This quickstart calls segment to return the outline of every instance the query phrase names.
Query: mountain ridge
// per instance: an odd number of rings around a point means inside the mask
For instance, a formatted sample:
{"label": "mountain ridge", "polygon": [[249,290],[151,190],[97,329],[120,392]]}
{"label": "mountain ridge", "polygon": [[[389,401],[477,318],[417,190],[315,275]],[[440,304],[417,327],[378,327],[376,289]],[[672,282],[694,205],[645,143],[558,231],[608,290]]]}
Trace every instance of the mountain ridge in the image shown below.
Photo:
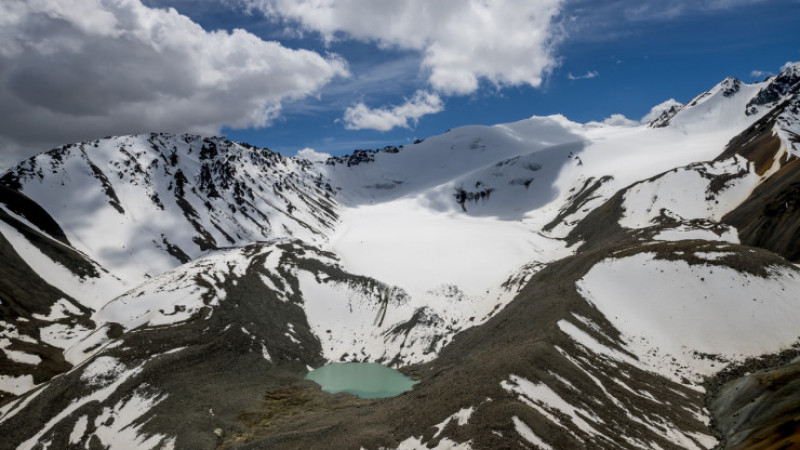
{"label": "mountain ridge", "polygon": [[[758,84],[728,78],[682,107],[674,105],[653,121],[633,127],[574,123],[562,116],[535,117],[508,124],[462,127],[408,146],[391,147],[313,162],[218,138],[162,134],[115,137],[64,146],[26,160],[0,177],[0,247],[5,265],[1,289],[0,427],[10,448],[109,446],[113,448],[309,448],[324,438],[335,445],[374,448],[491,448],[514,444],[544,448],[709,448],[741,426],[714,406],[739,395],[734,388],[705,392],[704,380],[759,355],[797,347],[800,307],[792,293],[800,290],[797,238],[800,230],[798,64]],[[302,377],[307,370],[332,361],[375,361],[399,368],[420,381],[413,391],[385,401],[326,394]],[[759,432],[759,424],[734,440],[742,443]]]}

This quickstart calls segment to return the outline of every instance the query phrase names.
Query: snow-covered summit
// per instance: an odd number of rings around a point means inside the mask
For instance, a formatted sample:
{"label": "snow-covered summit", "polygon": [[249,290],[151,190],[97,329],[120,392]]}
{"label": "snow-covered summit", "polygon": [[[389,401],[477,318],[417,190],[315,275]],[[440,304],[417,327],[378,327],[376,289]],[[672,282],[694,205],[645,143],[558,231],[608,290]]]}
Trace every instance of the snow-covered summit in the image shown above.
{"label": "snow-covered summit", "polygon": [[800,63],[791,63],[784,66],[782,72],[775,76],[769,78],[764,82],[765,86],[751,99],[747,106],[747,115],[753,115],[757,114],[761,111],[784,101],[789,97],[797,94],[800,90]]}
{"label": "snow-covered summit", "polygon": [[697,96],[685,105],[673,107],[649,124],[653,127],[670,127],[679,128],[687,132],[700,131],[704,128],[735,128],[740,129],[755,120],[759,115],[756,111],[746,115],[747,109],[754,96],[768,84],[767,82],[748,84],[732,77],[728,77],[709,90]]}
{"label": "snow-covered summit", "polygon": [[800,63],[786,64],[781,73],[756,83],[746,83],[731,76],[725,79],[711,89],[697,96],[685,105],[674,102],[665,102],[658,115],[653,112],[648,116],[650,127],[657,128],[671,126],[691,131],[698,130],[704,126],[741,128],[763,116],[777,105],[793,97],[800,89]]}

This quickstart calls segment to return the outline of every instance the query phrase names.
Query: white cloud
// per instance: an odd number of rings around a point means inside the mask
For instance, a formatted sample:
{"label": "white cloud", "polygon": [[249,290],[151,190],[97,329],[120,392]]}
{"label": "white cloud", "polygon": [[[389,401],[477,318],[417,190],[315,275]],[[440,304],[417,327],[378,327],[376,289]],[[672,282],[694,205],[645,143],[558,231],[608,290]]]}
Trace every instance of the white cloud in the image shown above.
{"label": "white cloud", "polygon": [[5,145],[2,164],[51,146],[104,135],[157,131],[168,131],[216,133],[224,126],[243,127],[266,125],[279,114],[282,102],[303,98],[316,92],[334,77],[347,75],[346,63],[334,56],[325,56],[309,51],[288,49],[276,42],[267,42],[243,30],[209,32],[174,10],[148,8],[138,0],[3,0],[0,4],[0,144]]}
{"label": "white cloud", "polygon": [[602,122],[592,121],[585,124],[592,127],[602,127],[606,126],[619,127],[630,127],[639,126],[641,123],[627,118],[627,117],[622,114],[612,114],[611,116],[605,119]]}
{"label": "white cloud", "polygon": [[558,64],[553,49],[563,36],[555,22],[564,0],[436,0],[337,0],[240,0],[252,8],[263,11],[266,15],[298,22],[307,30],[319,32],[329,41],[343,35],[358,40],[376,42],[381,46],[415,50],[424,55],[421,65],[434,89],[445,94],[469,94],[478,89],[480,80],[484,79],[498,86],[541,85],[543,78]]}
{"label": "white cloud", "polygon": [[641,123],[627,118],[622,114],[612,114],[610,117],[606,118],[603,122],[605,125],[621,127],[628,127],[637,126]]}
{"label": "white cloud", "polygon": [[386,108],[369,108],[362,101],[346,109],[344,116],[345,126],[349,130],[370,129],[381,131],[388,131],[396,127],[409,128],[409,120],[415,123],[424,115],[437,113],[445,109],[442,101],[438,94],[421,91],[417,91],[411,99],[407,99],[403,105]]}
{"label": "white cloud", "polygon": [[697,17],[700,13],[707,21],[728,20],[720,14],[768,2],[776,3],[777,0],[607,0],[568,0],[564,9],[563,16],[567,19],[560,22],[573,42],[584,42],[615,41],[629,39],[635,39],[641,27],[649,22],[666,22],[686,17]]}
{"label": "white cloud", "polygon": [[651,108],[651,110],[641,119],[641,123],[648,123],[656,119],[664,112],[674,107],[678,107],[683,106],[683,104],[671,98]]}
{"label": "white cloud", "polygon": [[587,73],[583,75],[580,75],[576,76],[571,73],[568,73],[568,79],[573,80],[589,79],[597,77],[600,74],[596,71],[587,71]]}
{"label": "white cloud", "polygon": [[664,2],[660,0],[642,0],[635,2],[635,6],[624,6],[624,17],[631,20],[669,20],[699,11],[709,11],[730,10],[736,8],[763,3],[771,0],[673,0],[670,2]]}
{"label": "white cloud", "polygon": [[296,152],[296,156],[300,158],[305,159],[312,162],[324,162],[332,156],[329,153],[319,152],[311,148],[307,147]]}
{"label": "white cloud", "polygon": [[769,71],[753,70],[750,75],[754,78],[762,78],[772,76],[775,74]]}

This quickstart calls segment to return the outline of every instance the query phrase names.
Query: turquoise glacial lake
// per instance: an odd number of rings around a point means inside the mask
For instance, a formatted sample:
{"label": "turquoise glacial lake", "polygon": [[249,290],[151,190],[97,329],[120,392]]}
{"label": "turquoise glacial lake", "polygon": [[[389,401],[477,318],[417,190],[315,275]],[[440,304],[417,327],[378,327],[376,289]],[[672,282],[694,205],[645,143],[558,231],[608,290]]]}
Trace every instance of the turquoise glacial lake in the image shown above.
{"label": "turquoise glacial lake", "polygon": [[377,363],[332,363],[309,372],[305,378],[313,381],[320,385],[325,392],[334,393],[346,392],[362,398],[381,398],[392,397],[410,390],[417,382],[397,371]]}

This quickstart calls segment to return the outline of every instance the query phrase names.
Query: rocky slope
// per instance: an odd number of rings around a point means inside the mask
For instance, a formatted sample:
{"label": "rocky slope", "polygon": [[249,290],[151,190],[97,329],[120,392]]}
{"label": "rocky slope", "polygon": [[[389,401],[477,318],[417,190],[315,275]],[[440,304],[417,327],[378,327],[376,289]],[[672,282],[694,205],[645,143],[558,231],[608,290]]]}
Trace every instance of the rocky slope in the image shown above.
{"label": "rocky slope", "polygon": [[[0,420],[1,448],[676,448],[747,447],[759,442],[789,442],[797,403],[784,387],[794,384],[796,360],[766,357],[756,368],[753,358],[796,348],[800,334],[800,246],[798,65],[756,85],[729,78],[685,105],[673,106],[652,123],[634,127],[574,123],[561,116],[537,117],[504,125],[459,128],[410,146],[360,152],[315,163],[216,138],[159,134],[110,138],[65,146],[26,160],[0,177]],[[396,367],[420,381],[413,390],[391,399],[367,400],[344,394],[328,395],[303,377],[308,370],[332,361],[375,361]]]}

